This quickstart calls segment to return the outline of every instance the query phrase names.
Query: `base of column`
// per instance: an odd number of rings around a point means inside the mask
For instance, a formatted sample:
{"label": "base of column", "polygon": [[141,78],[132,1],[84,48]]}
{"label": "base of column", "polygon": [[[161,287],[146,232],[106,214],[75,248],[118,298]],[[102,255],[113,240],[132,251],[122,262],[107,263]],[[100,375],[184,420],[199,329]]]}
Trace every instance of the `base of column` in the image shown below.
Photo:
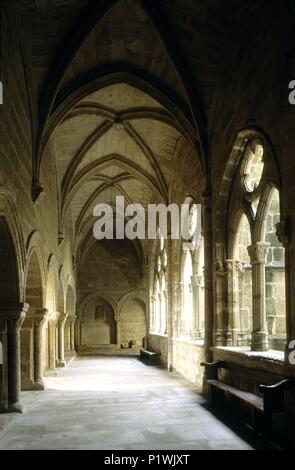
{"label": "base of column", "polygon": [[228,347],[232,347],[233,345],[233,341],[232,334],[229,330],[228,333],[227,331],[225,335],[226,341],[226,346]]}
{"label": "base of column", "polygon": [[215,345],[218,346],[223,346],[224,344],[224,334],[223,330],[219,329],[217,329],[215,333]]}
{"label": "base of column", "polygon": [[44,384],[43,380],[39,380],[34,383],[34,390],[37,391],[44,391],[46,389],[45,382]]}
{"label": "base of column", "polygon": [[59,368],[63,368],[66,367],[66,363],[63,359],[63,361],[59,361],[57,364],[58,369]]}
{"label": "base of column", "polygon": [[6,402],[1,402],[0,405],[0,414],[7,413],[8,411],[8,403]]}
{"label": "base of column", "polygon": [[7,413],[8,412],[11,413],[24,413],[25,409],[21,402],[16,402],[18,403],[10,404],[9,404]]}
{"label": "base of column", "polygon": [[24,391],[30,391],[34,390],[34,384],[35,384],[33,380],[29,380],[31,381],[28,381],[24,383],[22,383],[21,390]]}
{"label": "base of column", "polygon": [[269,347],[268,340],[268,334],[265,332],[254,332],[253,334],[252,332],[251,350],[254,351],[268,351]]}
{"label": "base of column", "polygon": [[57,377],[58,375],[58,373],[56,369],[47,369],[49,370],[45,370],[44,375],[46,377]]}

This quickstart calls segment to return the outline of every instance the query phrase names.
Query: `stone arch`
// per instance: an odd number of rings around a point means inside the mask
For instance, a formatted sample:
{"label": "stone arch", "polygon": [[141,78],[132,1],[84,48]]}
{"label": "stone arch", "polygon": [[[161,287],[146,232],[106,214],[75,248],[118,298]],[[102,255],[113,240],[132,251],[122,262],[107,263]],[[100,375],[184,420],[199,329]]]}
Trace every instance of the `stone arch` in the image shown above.
{"label": "stone arch", "polygon": [[45,259],[43,247],[43,243],[39,232],[35,231],[29,236],[26,246],[26,253],[27,253],[26,257],[25,278],[25,283],[24,287],[26,293],[27,287],[28,273],[31,265],[32,259],[33,256],[34,267],[38,270],[39,278],[42,290],[42,299],[43,305],[45,300],[46,284],[45,286],[46,270],[44,260]]}
{"label": "stone arch", "polygon": [[88,297],[81,310],[82,319],[81,326],[81,343],[82,348],[92,349],[96,347],[104,347],[113,345],[117,345],[117,317],[113,302],[108,301],[109,297],[101,294],[99,292]]}
{"label": "stone arch", "polygon": [[29,251],[26,269],[25,288],[25,300],[29,307],[26,318],[22,326],[21,333],[21,380],[22,390],[30,390],[34,389],[35,369],[34,342],[34,323],[36,314],[41,311],[44,305],[44,286],[42,273],[42,269],[40,263],[40,258],[38,255],[38,250],[33,246]]}
{"label": "stone arch", "polygon": [[244,155],[245,150],[249,142],[254,139],[262,143],[269,162],[268,178],[272,180],[275,185],[281,186],[281,179],[277,157],[270,139],[266,133],[261,129],[257,127],[247,127],[238,131],[233,143],[231,149],[226,165],[216,203],[216,226],[214,235],[215,239],[215,257],[217,262],[223,262],[228,256],[227,251],[228,245],[226,242],[226,236],[228,233],[228,214],[231,189],[238,167]]}
{"label": "stone arch", "polygon": [[0,351],[1,355],[0,368],[0,407],[7,408],[9,393],[8,372],[10,357],[8,350],[7,324],[6,315],[7,311],[11,308],[20,309],[21,288],[19,274],[20,269],[18,265],[17,252],[13,242],[12,233],[5,217],[0,213],[0,294]]}
{"label": "stone arch", "polygon": [[104,293],[96,292],[87,296],[79,306],[78,305],[79,316],[82,321],[83,317],[83,313],[85,309],[88,305],[90,303],[94,300],[98,298],[98,297],[103,299],[111,305],[114,310],[116,318],[117,318],[118,314],[118,305],[116,301],[110,296]]}
{"label": "stone arch", "polygon": [[9,229],[9,227],[4,217],[0,215],[0,238],[1,242],[0,247],[0,258],[1,262],[0,279],[0,302],[4,304],[16,304],[20,299],[19,273],[16,252],[14,244],[12,240],[12,235]]}
{"label": "stone arch", "polygon": [[66,283],[65,279],[64,270],[63,266],[61,266],[59,272],[58,281],[58,310],[60,313],[64,313],[66,308],[66,296],[65,287]]}
{"label": "stone arch", "polygon": [[67,317],[64,329],[65,350],[69,352],[73,352],[75,348],[75,327],[74,327],[76,316],[76,288],[74,280],[69,274],[66,281],[67,286],[65,294],[65,313],[67,313]]}
{"label": "stone arch", "polygon": [[[4,289],[0,288],[0,302],[24,302],[24,277],[25,255],[25,248],[20,224],[13,194],[10,190],[0,185],[0,206],[1,232],[0,239],[4,241],[0,248],[2,256],[4,261],[8,256],[7,261],[11,264],[6,264],[1,262],[1,266],[9,267],[10,271],[11,281],[10,286],[13,286],[13,291],[5,290],[8,286]],[[8,283],[9,276],[2,271],[1,276],[3,276],[2,282],[4,288],[4,283]]]}
{"label": "stone arch", "polygon": [[49,312],[55,312],[57,307],[57,303],[58,281],[58,270],[56,261],[55,256],[51,253],[48,260],[46,280],[46,308],[48,308]]}

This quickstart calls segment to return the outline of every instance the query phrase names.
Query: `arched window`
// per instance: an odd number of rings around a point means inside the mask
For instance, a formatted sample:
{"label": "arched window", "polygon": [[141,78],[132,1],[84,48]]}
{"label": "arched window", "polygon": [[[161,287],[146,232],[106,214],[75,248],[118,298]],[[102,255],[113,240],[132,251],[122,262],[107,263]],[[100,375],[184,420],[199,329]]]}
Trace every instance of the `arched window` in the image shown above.
{"label": "arched window", "polygon": [[184,249],[183,253],[182,274],[182,304],[181,327],[181,336],[192,336],[192,283],[193,269],[192,258],[190,250]]}
{"label": "arched window", "polygon": [[151,303],[151,331],[156,334],[167,335],[167,288],[166,281],[167,259],[167,254],[166,250],[165,241],[163,237],[159,235],[158,245],[156,253],[155,261],[154,280],[154,285],[152,298]]}
{"label": "arched window", "polygon": [[269,204],[266,221],[265,240],[269,245],[269,250],[267,255],[265,280],[266,284],[266,314],[269,344],[270,349],[279,350],[284,350],[286,339],[286,315],[285,286],[285,249],[276,236],[276,226],[280,221],[280,198],[279,191],[274,188],[271,192],[269,199]]}
{"label": "arched window", "polygon": [[231,193],[228,213],[229,257],[226,261],[228,306],[227,311],[227,321],[226,344],[232,346],[250,346],[253,351],[264,351],[269,349],[284,350],[286,338],[285,272],[285,257],[284,248],[276,236],[277,226],[281,220],[279,182],[278,171],[273,157],[269,148],[266,143],[255,138],[248,141],[234,177]]}

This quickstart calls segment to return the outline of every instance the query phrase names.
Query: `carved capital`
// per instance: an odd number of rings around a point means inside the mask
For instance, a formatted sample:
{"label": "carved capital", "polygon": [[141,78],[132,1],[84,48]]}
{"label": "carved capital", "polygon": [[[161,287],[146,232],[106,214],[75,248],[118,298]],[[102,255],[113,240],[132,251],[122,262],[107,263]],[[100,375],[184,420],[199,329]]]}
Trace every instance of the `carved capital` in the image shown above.
{"label": "carved capital", "polygon": [[25,303],[24,304],[20,303],[17,304],[13,305],[1,305],[0,308],[0,315],[2,314],[5,318],[6,316],[7,327],[8,331],[19,331],[26,317],[29,307],[29,305]]}
{"label": "carved capital", "polygon": [[204,276],[199,274],[193,274],[191,277],[191,285],[194,286],[199,287],[203,285],[204,280]]}
{"label": "carved capital", "polygon": [[60,317],[60,312],[51,312],[49,315],[48,321],[49,327],[51,327],[52,328],[57,326],[59,315]]}
{"label": "carved capital", "polygon": [[269,251],[270,243],[266,242],[258,242],[254,245],[252,245],[248,247],[248,251],[250,259],[252,264],[263,263],[267,262],[266,261],[267,257]]}
{"label": "carved capital", "polygon": [[232,276],[234,271],[235,263],[235,261],[233,260],[228,260],[230,259],[226,260],[225,259],[225,263],[226,271],[228,275],[228,276]]}
{"label": "carved capital", "polygon": [[60,312],[58,320],[58,326],[60,327],[64,327],[66,321],[68,316],[68,313],[62,312]]}
{"label": "carved capital", "polygon": [[243,263],[239,261],[236,261],[235,264],[235,268],[238,275],[241,276],[244,274],[245,270],[245,268]]}
{"label": "carved capital", "polygon": [[7,318],[7,323],[8,331],[16,331],[20,330],[22,325],[24,321],[26,316],[26,312],[25,311],[21,311],[21,312],[15,314],[15,316],[11,316]]}
{"label": "carved capital", "polygon": [[35,311],[34,320],[34,324],[36,328],[42,328],[44,325],[47,319],[48,313],[48,309],[44,308],[45,309],[39,309]]}

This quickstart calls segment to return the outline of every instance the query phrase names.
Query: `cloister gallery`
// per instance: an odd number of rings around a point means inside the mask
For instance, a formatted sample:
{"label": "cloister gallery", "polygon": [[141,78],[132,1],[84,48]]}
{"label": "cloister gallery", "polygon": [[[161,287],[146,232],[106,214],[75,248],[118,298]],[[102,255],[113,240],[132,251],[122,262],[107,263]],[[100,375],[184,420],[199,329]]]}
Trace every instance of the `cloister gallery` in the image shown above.
{"label": "cloister gallery", "polygon": [[[70,394],[67,383],[77,369],[77,388],[92,395],[64,395],[76,400],[73,408],[56,395],[52,412],[66,423],[67,410],[85,406],[116,395],[117,406],[127,390],[139,394],[131,398],[134,426],[143,412],[142,428],[124,442],[106,431],[94,440],[93,447],[151,448],[158,440],[150,440],[157,417],[144,409],[157,397],[167,421],[157,424],[163,437],[162,448],[193,446],[219,448],[227,441],[229,448],[248,446],[235,435],[214,438],[218,418],[208,435],[201,428],[191,403],[183,407],[174,397],[191,392],[207,407],[209,395],[225,399],[224,405],[237,421],[247,420],[255,427],[257,410],[276,436],[285,437],[294,444],[295,396],[294,386],[295,312],[295,158],[295,107],[288,98],[290,82],[295,79],[295,1],[137,0],[1,0],[1,82],[4,100],[0,107],[1,133],[0,182],[0,405],[0,448],[56,448],[67,445],[56,440],[42,444],[32,409],[42,415],[54,390]],[[93,232],[96,205],[107,204],[112,210],[112,223],[119,214],[127,224],[131,216],[118,212],[117,197],[134,207],[140,203],[146,216],[149,205],[187,204],[198,233],[195,242],[170,236],[173,229],[169,210],[167,234],[158,229],[156,238],[119,237],[96,239]],[[82,426],[73,448],[91,448],[91,439],[83,427],[85,414],[74,422]],[[160,366],[148,368],[137,360],[140,349],[155,354]],[[91,367],[97,367],[98,390],[81,386],[83,374],[91,374]],[[92,431],[100,430],[100,412],[93,408]],[[266,406],[269,388],[260,387],[277,386],[271,409]],[[188,437],[181,425],[205,434],[198,438]],[[10,417],[10,429],[1,437],[1,419]],[[176,392],[168,380],[174,380],[184,388]],[[181,407],[180,422],[169,422]],[[42,422],[44,434],[51,421],[48,416]],[[165,408],[173,394],[173,412]],[[120,425],[114,417],[112,432]]]}

